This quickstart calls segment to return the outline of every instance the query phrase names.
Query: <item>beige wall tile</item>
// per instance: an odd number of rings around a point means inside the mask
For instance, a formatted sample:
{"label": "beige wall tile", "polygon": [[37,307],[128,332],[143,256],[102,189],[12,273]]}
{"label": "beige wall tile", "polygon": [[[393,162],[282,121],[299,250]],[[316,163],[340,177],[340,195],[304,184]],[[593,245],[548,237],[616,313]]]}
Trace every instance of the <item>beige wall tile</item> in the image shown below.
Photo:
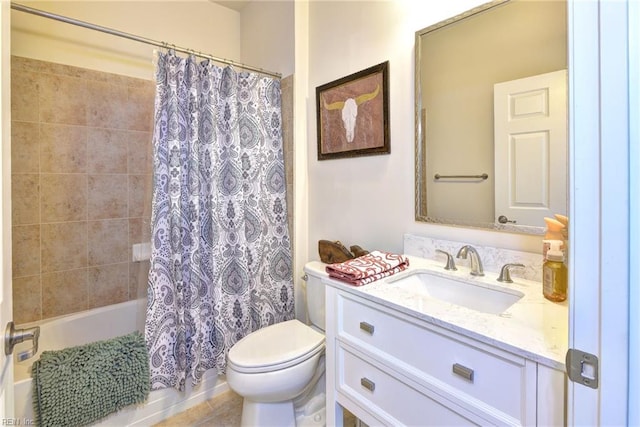
{"label": "beige wall tile", "polygon": [[12,177],[12,225],[36,224],[40,224],[39,194],[40,188],[39,184],[40,174],[14,174]]}
{"label": "beige wall tile", "polygon": [[87,223],[83,221],[81,222],[73,222],[46,224],[42,224],[41,228],[42,238],[42,273],[82,268],[87,266]]}
{"label": "beige wall tile", "polygon": [[133,86],[128,88],[128,96],[124,111],[126,113],[123,117],[124,124],[124,128],[130,130],[151,131],[153,123],[154,106],[155,86],[152,82],[138,86]]}
{"label": "beige wall tile", "polygon": [[153,190],[153,174],[149,174],[144,176],[144,185],[143,208],[143,217],[150,219],[151,215],[152,204]]}
{"label": "beige wall tile", "polygon": [[83,269],[71,270],[45,274],[42,275],[43,313],[43,318],[47,318],[76,312],[88,309],[87,278],[87,269]]}
{"label": "beige wall tile", "polygon": [[131,174],[151,174],[153,170],[152,153],[152,132],[144,132],[128,131],[128,166],[127,171]]}
{"label": "beige wall tile", "polygon": [[82,79],[90,79],[92,75],[96,74],[97,75],[104,74],[100,72],[76,67],[64,64],[48,62],[49,61],[37,61],[39,62],[36,66],[38,71],[42,73],[51,74]]}
{"label": "beige wall tile", "polygon": [[46,223],[50,222],[87,220],[87,175],[83,174],[41,174],[41,195],[40,199],[41,215],[41,220]]}
{"label": "beige wall tile", "polygon": [[23,72],[27,71],[46,74],[55,74],[73,77],[85,77],[91,73],[104,74],[100,72],[91,70],[87,70],[72,66],[29,58],[21,57],[15,55],[11,57],[12,72]]}
{"label": "beige wall tile", "polygon": [[40,108],[40,121],[46,123],[52,123],[82,125],[87,124],[86,87],[86,83],[82,79],[60,75],[42,74],[39,76],[40,86],[39,96]]}
{"label": "beige wall tile", "polygon": [[90,128],[88,141],[89,159],[89,173],[127,173],[128,142],[129,136],[129,132],[119,130]]}
{"label": "beige wall tile", "polygon": [[40,169],[39,154],[39,127],[38,123],[27,122],[23,122],[12,120],[11,127],[11,143],[12,173],[39,173]]}
{"label": "beige wall tile", "polygon": [[148,276],[150,265],[149,260],[130,263],[129,272],[129,299],[147,298]]}
{"label": "beige wall tile", "polygon": [[89,266],[94,266],[124,262],[128,262],[128,219],[110,220],[90,221],[88,224],[88,260]]}
{"label": "beige wall tile", "polygon": [[12,261],[13,277],[21,277],[37,275],[41,273],[41,228],[39,224],[34,225],[18,226],[12,227]]}
{"label": "beige wall tile", "polygon": [[143,220],[140,216],[140,218],[129,218],[129,234],[128,238],[129,246],[130,248],[133,244],[142,242],[143,231],[142,226],[143,228]]}
{"label": "beige wall tile", "polygon": [[289,220],[288,225],[290,240],[293,246],[293,193],[293,181],[294,177],[293,172],[294,141],[293,134],[293,92],[294,76],[292,75],[282,79],[281,83],[282,99],[282,106],[281,110],[282,122],[282,132],[285,170],[286,190],[287,215]]}
{"label": "beige wall tile", "polygon": [[127,174],[110,174],[108,175],[89,175],[88,180],[88,214],[89,220],[104,219],[126,218],[128,211],[127,206],[128,202],[127,198],[128,184]]}
{"label": "beige wall tile", "polygon": [[143,175],[129,175],[129,187],[128,191],[129,211],[129,217],[142,217],[149,213],[151,201],[151,189],[150,191],[151,180],[149,176]]}
{"label": "beige wall tile", "polygon": [[13,319],[16,324],[20,324],[40,320],[42,317],[42,292],[40,280],[40,275],[20,278],[14,278],[12,282],[13,302]]}
{"label": "beige wall tile", "polygon": [[18,74],[25,71],[33,71],[32,65],[34,60],[27,58],[11,55],[11,69],[12,73]]}
{"label": "beige wall tile", "polygon": [[107,265],[88,268],[88,302],[89,308],[95,308],[127,301],[129,298],[129,262]]}
{"label": "beige wall tile", "polygon": [[86,127],[71,125],[49,124],[40,124],[40,149],[41,173],[86,173],[87,169],[87,132]]}
{"label": "beige wall tile", "polygon": [[93,81],[87,82],[88,92],[87,104],[88,104],[87,124],[92,127],[116,129],[125,129],[127,109],[127,88],[111,84]]}
{"label": "beige wall tile", "polygon": [[150,218],[147,217],[143,218],[129,218],[129,247],[136,243],[150,242],[151,238]]}
{"label": "beige wall tile", "polygon": [[[25,315],[25,319],[53,316],[146,295],[148,262],[130,263],[131,243],[150,239],[149,220],[150,212],[152,163],[151,145],[155,82],[26,58],[12,57],[12,145],[14,252],[14,279],[32,278],[23,295],[14,295],[16,307],[33,305],[35,312]],[[27,293],[44,303],[35,305],[27,297]],[[92,300],[88,298],[87,289],[91,290]],[[60,290],[71,295],[59,296]],[[32,228],[19,224],[33,223]],[[68,280],[65,286],[54,285]],[[79,301],[71,300],[74,294]],[[92,269],[86,270],[90,261]]]}
{"label": "beige wall tile", "polygon": [[12,120],[21,121],[37,122],[39,117],[39,75],[33,72],[24,71],[11,74],[11,96]]}

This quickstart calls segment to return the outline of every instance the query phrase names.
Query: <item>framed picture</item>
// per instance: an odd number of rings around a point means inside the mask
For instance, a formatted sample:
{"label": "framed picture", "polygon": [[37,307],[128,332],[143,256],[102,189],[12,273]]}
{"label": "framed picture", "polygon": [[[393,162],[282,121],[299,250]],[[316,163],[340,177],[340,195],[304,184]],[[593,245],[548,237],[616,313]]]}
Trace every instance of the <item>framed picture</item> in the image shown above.
{"label": "framed picture", "polygon": [[326,84],[316,87],[318,151],[318,160],[384,154],[390,154],[389,129],[389,118],[388,61],[382,63]]}

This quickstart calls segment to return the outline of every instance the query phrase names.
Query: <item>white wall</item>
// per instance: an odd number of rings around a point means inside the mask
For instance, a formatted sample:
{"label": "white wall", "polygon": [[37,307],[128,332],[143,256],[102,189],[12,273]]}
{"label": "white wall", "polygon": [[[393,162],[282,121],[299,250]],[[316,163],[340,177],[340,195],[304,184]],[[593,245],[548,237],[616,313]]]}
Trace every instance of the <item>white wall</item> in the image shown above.
{"label": "white wall", "polygon": [[[481,4],[483,0],[462,0],[446,2],[420,2],[408,0],[390,1],[327,2],[315,1],[309,3],[309,84],[306,96],[308,128],[307,135],[308,159],[309,235],[307,243],[310,259],[318,259],[317,242],[321,239],[338,239],[348,246],[358,244],[366,249],[402,251],[402,234],[409,232],[453,240],[536,252],[540,250],[540,237],[457,228],[414,222],[414,40],[416,31]],[[389,59],[391,155],[317,161],[315,87],[382,62]]]}
{"label": "white wall", "polygon": [[306,134],[308,127],[306,110],[307,102],[307,91],[309,75],[309,6],[308,2],[296,2],[294,25],[295,40],[294,111],[294,224],[294,277],[296,301],[296,314],[297,318],[303,318],[306,312],[305,299],[305,293],[299,291],[304,283],[299,278],[298,272],[302,272],[305,263],[310,259],[308,251],[309,231],[309,219],[308,170],[307,166],[308,150]]}
{"label": "white wall", "polygon": [[[289,75],[296,69],[295,89],[296,147],[295,219],[296,259],[294,268],[296,283],[306,260],[318,258],[317,243],[319,239],[338,239],[347,245],[358,244],[367,249],[402,250],[402,235],[407,232],[455,240],[538,252],[540,243],[537,237],[440,226],[414,222],[414,32],[479,4],[485,0],[458,0],[454,2],[419,2],[410,0],[341,2],[258,2],[248,5],[242,14],[207,1],[164,2],[147,0],[120,2],[27,2],[30,6],[149,38],[160,40]],[[387,60],[390,62],[390,113],[391,155],[317,162],[315,87]],[[12,10],[12,54],[150,79],[153,75],[151,46],[17,12]]]}
{"label": "white wall", "polygon": [[[241,61],[240,34],[240,13],[205,0],[168,1],[144,0],[140,1],[32,1],[24,2],[26,6],[46,11],[143,37],[206,53],[220,58]],[[21,12],[13,9],[11,13],[12,31],[12,54],[37,59],[153,80],[153,46]]]}
{"label": "white wall", "polygon": [[242,62],[267,70],[281,73],[284,78],[294,73],[294,8],[295,4],[293,0],[285,1],[255,1],[248,3],[241,11],[241,40]]}

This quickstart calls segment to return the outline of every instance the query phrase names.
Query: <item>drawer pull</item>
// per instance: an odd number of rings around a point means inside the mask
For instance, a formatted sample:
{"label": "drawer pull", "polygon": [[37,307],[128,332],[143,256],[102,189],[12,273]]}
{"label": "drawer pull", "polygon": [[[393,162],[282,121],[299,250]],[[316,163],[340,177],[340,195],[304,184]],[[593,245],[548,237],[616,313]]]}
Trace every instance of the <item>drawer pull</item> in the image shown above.
{"label": "drawer pull", "polygon": [[374,331],[374,325],[372,325],[366,322],[360,322],[360,329],[372,335],[373,335]]}
{"label": "drawer pull", "polygon": [[456,363],[454,364],[453,365],[453,373],[454,373],[471,382],[473,382],[474,378],[474,373],[473,369],[471,369],[457,363]]}
{"label": "drawer pull", "polygon": [[372,392],[375,390],[375,383],[365,377],[361,378],[360,382],[362,386]]}

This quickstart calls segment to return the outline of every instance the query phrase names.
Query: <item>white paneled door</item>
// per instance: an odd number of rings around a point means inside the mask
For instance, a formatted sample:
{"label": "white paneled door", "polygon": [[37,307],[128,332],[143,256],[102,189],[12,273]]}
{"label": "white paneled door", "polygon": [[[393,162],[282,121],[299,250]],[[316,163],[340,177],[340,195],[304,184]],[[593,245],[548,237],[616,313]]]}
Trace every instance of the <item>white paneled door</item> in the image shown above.
{"label": "white paneled door", "polygon": [[630,169],[630,148],[637,147],[637,135],[630,135],[630,109],[638,112],[637,95],[637,73],[630,73],[630,62],[637,64],[638,57],[637,40],[632,39],[629,30],[638,27],[639,18],[635,0],[614,1],[604,0],[568,0],[569,37],[570,173],[571,191],[569,221],[569,347],[595,355],[599,359],[598,388],[590,388],[578,382],[568,382],[567,421],[570,426],[613,426],[638,425],[637,420],[637,386],[628,380],[638,369],[637,359],[630,359],[629,314],[638,311],[637,301],[630,300],[630,289],[639,285],[630,281],[630,271],[637,273],[638,265],[630,261],[630,247],[637,248],[637,232],[640,222],[638,215],[630,215],[630,172],[638,173]]}
{"label": "white paneled door", "polygon": [[555,214],[567,214],[567,99],[567,70],[558,71],[500,83],[494,84],[495,221],[500,223],[500,217],[505,217],[511,223],[544,227],[544,217],[551,217]]}

